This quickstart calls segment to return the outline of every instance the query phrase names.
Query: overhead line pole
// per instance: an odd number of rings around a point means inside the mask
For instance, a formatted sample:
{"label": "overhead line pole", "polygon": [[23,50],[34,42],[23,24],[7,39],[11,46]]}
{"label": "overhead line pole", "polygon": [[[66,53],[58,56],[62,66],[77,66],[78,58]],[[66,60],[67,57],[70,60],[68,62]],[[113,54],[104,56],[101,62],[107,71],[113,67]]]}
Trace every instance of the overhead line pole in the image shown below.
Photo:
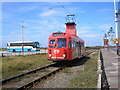
{"label": "overhead line pole", "polygon": [[22,26],[22,52],[24,52],[24,27],[23,20],[21,24]]}

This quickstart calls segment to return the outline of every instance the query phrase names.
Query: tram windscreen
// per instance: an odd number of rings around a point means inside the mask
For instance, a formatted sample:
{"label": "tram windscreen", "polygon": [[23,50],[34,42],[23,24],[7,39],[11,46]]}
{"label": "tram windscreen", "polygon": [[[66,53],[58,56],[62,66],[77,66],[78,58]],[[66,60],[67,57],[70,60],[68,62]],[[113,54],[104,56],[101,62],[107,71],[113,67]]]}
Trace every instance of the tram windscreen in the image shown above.
{"label": "tram windscreen", "polygon": [[58,48],[65,48],[66,46],[66,39],[58,39]]}

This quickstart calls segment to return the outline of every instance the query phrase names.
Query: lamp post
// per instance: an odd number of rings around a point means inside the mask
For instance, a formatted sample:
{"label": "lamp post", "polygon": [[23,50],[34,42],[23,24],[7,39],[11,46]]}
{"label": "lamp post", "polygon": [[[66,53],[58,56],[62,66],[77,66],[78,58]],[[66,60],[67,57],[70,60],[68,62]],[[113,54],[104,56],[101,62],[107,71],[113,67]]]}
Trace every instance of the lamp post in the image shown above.
{"label": "lamp post", "polygon": [[116,42],[117,55],[119,55],[119,46],[120,34],[120,20],[119,22],[120,18],[120,0],[118,3],[118,11],[116,8],[116,0],[114,0],[114,6],[115,16],[115,20],[116,32],[116,39],[118,39],[117,44]]}
{"label": "lamp post", "polygon": [[104,47],[107,46],[108,48],[109,51],[109,45],[108,41],[109,43],[108,39],[107,34],[104,34],[103,39],[104,43]]}
{"label": "lamp post", "polygon": [[112,45],[113,39],[113,34],[114,32],[112,27],[110,27],[110,29],[107,33],[110,40],[110,45]]}

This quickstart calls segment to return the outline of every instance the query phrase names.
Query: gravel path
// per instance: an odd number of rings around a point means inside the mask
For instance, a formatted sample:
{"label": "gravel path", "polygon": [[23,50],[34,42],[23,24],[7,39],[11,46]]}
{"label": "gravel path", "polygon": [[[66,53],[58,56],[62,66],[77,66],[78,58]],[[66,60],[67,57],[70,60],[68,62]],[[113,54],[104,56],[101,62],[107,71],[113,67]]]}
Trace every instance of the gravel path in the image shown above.
{"label": "gravel path", "polygon": [[79,65],[81,66],[77,65],[79,66],[75,66],[71,68],[68,68],[62,72],[61,72],[53,77],[52,79],[48,80],[42,85],[37,85],[36,88],[67,88],[65,87],[69,86],[70,83],[69,82],[70,80],[77,76],[78,72],[78,71],[83,70],[84,70],[84,65]]}
{"label": "gravel path", "polygon": [[[84,66],[86,62],[86,60],[90,60],[86,58],[87,59],[83,59],[79,62],[76,62],[78,63],[69,68],[67,68],[62,71],[54,76],[50,78],[45,81],[44,81],[40,84],[39,84],[33,88],[69,88],[70,84],[71,84],[71,80],[73,79],[78,75],[79,71],[83,71],[84,70]],[[92,53],[93,54],[96,52]]]}

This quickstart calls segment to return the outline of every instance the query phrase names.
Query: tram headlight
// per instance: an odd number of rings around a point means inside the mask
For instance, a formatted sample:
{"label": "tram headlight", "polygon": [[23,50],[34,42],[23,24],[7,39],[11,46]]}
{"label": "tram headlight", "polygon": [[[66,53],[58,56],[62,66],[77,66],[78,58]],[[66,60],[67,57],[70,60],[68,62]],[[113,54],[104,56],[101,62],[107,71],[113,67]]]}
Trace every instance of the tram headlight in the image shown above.
{"label": "tram headlight", "polygon": [[49,54],[49,57],[52,57],[52,54]]}
{"label": "tram headlight", "polygon": [[63,53],[63,57],[66,57],[65,53],[64,55]]}

